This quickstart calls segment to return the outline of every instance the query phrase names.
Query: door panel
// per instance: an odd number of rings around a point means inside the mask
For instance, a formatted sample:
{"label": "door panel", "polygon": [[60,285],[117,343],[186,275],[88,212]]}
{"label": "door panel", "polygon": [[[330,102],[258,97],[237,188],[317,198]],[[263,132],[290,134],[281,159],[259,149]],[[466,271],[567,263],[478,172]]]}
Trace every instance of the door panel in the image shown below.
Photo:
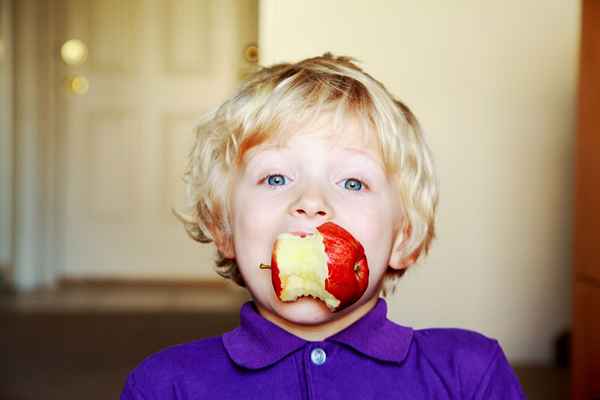
{"label": "door panel", "polygon": [[54,3],[60,42],[79,38],[87,47],[87,56],[81,65],[61,64],[59,70],[65,85],[59,89],[61,124],[61,185],[58,189],[61,207],[59,271],[66,278],[221,279],[213,270],[214,245],[196,243],[188,237],[180,223],[171,213],[171,206],[180,209],[184,206],[183,172],[192,143],[194,124],[201,114],[220,102],[233,91],[243,70],[250,65],[242,58],[245,46],[256,41],[256,1],[179,0],[91,1],[66,0]]}

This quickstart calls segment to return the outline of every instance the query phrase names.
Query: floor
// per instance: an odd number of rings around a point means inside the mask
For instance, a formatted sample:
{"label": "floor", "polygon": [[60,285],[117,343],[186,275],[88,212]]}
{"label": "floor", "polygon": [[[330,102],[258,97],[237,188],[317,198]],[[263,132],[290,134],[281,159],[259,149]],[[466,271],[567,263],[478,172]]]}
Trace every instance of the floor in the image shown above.
{"label": "floor", "polygon": [[28,313],[35,312],[88,312],[92,313],[105,312],[158,312],[162,311],[183,312],[206,311],[231,312],[238,313],[240,305],[249,299],[247,291],[228,286],[211,289],[212,288],[140,287],[95,287],[83,286],[81,287],[70,287],[59,290],[41,290],[26,294],[18,295],[5,293],[0,295],[0,310]]}
{"label": "floor", "polygon": [[[0,294],[0,353],[0,400],[60,399],[65,400],[86,398],[86,400],[117,399],[127,374],[143,357],[169,345],[220,334],[237,326],[239,322],[239,306],[249,299],[244,290],[181,288],[109,288],[74,288],[58,291],[41,291],[24,295]],[[529,400],[564,400],[569,398],[569,369],[549,366],[514,366]]]}

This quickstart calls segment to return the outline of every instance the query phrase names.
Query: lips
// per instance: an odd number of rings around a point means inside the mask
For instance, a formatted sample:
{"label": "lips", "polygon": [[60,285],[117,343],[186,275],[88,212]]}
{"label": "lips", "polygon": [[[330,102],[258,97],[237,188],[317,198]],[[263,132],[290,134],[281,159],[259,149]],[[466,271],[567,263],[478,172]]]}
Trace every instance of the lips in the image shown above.
{"label": "lips", "polygon": [[303,237],[314,233],[317,232],[317,228],[316,227],[314,228],[307,228],[291,229],[286,232],[288,232],[291,234],[292,234]]}
{"label": "lips", "polygon": [[301,237],[305,237],[313,233],[310,232],[304,231],[291,231],[290,234]]}

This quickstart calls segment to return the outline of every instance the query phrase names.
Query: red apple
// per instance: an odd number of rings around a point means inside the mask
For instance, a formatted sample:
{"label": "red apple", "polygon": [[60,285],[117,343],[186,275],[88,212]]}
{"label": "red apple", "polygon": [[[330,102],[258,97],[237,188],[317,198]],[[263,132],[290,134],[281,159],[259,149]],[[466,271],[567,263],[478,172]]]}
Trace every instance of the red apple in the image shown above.
{"label": "red apple", "polygon": [[271,266],[260,264],[261,269],[271,269],[272,283],[278,298],[285,302],[294,301],[303,296],[311,296],[324,302],[331,312],[338,312],[359,300],[368,287],[369,270],[364,248],[347,230],[332,222],[327,222],[317,227],[316,233],[283,233],[278,236],[272,248]]}

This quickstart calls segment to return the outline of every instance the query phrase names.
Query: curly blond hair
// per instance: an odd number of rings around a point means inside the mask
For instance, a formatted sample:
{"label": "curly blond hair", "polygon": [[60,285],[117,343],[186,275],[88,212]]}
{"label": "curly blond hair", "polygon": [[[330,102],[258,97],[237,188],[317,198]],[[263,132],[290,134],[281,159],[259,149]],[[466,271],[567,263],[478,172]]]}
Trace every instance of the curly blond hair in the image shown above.
{"label": "curly blond hair", "polygon": [[[335,126],[354,118],[367,127],[364,131],[376,133],[388,178],[397,185],[399,198],[404,215],[401,230],[400,252],[406,265],[414,264],[428,251],[435,234],[435,216],[438,199],[438,188],[432,157],[417,120],[408,107],[394,97],[382,84],[356,65],[354,58],[326,53],[321,56],[305,59],[296,63],[282,63],[260,68],[252,74],[231,98],[204,115],[195,130],[195,141],[184,176],[187,203],[185,212],[171,209],[184,225],[189,236],[200,243],[217,243],[216,273],[246,287],[235,258],[229,258],[219,250],[219,245],[233,247],[230,199],[234,172],[240,170],[252,149],[266,141],[289,138],[291,124],[309,125],[324,113],[333,113]],[[382,288],[383,296],[395,292],[398,281],[407,269],[396,270],[388,267]]]}

